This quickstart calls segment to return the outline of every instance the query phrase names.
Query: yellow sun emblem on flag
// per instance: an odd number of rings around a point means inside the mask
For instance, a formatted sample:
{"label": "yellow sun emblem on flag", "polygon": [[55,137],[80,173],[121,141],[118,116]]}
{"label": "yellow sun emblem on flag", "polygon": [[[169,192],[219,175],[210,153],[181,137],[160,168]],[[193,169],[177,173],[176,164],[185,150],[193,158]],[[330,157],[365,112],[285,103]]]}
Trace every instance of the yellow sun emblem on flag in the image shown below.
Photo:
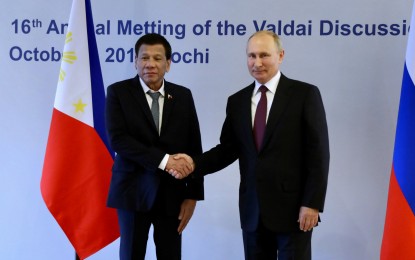
{"label": "yellow sun emblem on flag", "polygon": [[[73,51],[65,51],[63,54],[63,56],[62,61],[71,64],[73,64],[77,59],[76,53]],[[60,81],[64,81],[66,74],[66,72],[61,68],[60,67],[59,79]],[[65,45],[71,42],[72,40],[72,32],[68,32],[65,39]]]}

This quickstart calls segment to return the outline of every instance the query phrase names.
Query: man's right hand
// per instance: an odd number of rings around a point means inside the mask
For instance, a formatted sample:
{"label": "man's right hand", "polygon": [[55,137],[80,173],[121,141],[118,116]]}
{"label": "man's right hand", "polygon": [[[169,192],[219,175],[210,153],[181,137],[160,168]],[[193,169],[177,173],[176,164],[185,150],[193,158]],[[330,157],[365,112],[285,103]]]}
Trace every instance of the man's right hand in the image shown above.
{"label": "man's right hand", "polygon": [[194,171],[195,166],[192,158],[186,154],[176,154],[172,156],[169,156],[169,158],[168,162],[166,166],[166,171],[168,171],[170,175],[171,175],[177,179],[182,179],[186,177],[191,173]]}

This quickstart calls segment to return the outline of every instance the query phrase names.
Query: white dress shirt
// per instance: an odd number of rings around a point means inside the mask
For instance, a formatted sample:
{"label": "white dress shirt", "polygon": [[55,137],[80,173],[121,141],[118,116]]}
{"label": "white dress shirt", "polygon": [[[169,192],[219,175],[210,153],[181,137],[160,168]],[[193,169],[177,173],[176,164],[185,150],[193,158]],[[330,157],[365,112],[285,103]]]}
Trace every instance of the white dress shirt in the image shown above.
{"label": "white dress shirt", "polygon": [[270,110],[276,91],[281,75],[280,71],[278,71],[278,72],[271,80],[264,84],[260,84],[259,82],[255,81],[255,86],[252,97],[251,102],[251,106],[252,126],[253,128],[256,110],[261,96],[261,93],[258,91],[260,86],[265,85],[268,89],[267,93],[266,91],[267,101],[267,113],[266,120],[267,122]]}
{"label": "white dress shirt", "polygon": [[[162,85],[158,91],[161,94],[158,100],[159,104],[159,135],[162,124],[162,119],[165,95],[164,84],[164,79]],[[146,97],[148,104],[151,110],[152,99],[151,96],[147,94],[148,91],[153,92],[157,92],[150,89],[140,77],[140,82]],[[160,169],[165,170],[169,158],[169,154],[166,154],[163,158],[158,167]]]}

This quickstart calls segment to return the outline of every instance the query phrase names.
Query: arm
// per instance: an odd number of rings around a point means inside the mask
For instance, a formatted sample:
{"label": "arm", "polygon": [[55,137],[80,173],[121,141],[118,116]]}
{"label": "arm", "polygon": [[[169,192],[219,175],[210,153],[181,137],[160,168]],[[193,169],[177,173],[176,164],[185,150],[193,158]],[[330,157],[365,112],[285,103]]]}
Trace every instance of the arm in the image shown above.
{"label": "arm", "polygon": [[318,224],[319,212],[323,212],[328,179],[329,159],[329,145],[327,123],[323,104],[319,90],[316,87],[312,86],[308,92],[305,103],[304,110],[306,141],[306,146],[305,150],[306,154],[306,169],[307,173],[305,189],[302,204],[303,205],[300,209],[298,222],[301,230],[308,231]]}
{"label": "arm", "polygon": [[[216,172],[226,167],[235,161],[238,157],[238,155],[235,137],[232,126],[230,113],[229,112],[229,102],[228,100],[227,111],[227,116],[223,125],[220,140],[220,144],[208,151],[199,156],[191,157],[186,154],[179,154],[174,157],[176,159],[184,159],[190,164],[192,164],[195,171],[193,176],[203,176],[212,173]],[[168,171],[174,178],[181,179],[187,177],[187,174],[182,174],[177,171],[173,168],[169,168]]]}
{"label": "arm", "polygon": [[147,124],[144,117],[138,118],[136,113],[141,113],[141,111],[134,111],[134,109],[140,106],[136,97],[128,90],[129,85],[134,83],[130,80],[121,83],[117,83],[108,87],[107,92],[105,117],[107,133],[109,138],[110,145],[113,150],[124,159],[127,159],[145,168],[155,171],[159,165],[166,153],[153,145],[155,137],[153,133],[147,129],[139,129],[138,124]]}
{"label": "arm", "polygon": [[[189,90],[188,101],[188,121],[190,122],[189,127],[189,146],[187,152],[192,156],[198,156],[202,154],[202,146],[200,128],[197,114],[196,109],[192,95]],[[204,181],[203,176],[195,178],[186,178],[187,187],[185,197],[186,199],[199,200],[204,200]],[[194,165],[192,162],[188,162],[191,167],[191,171],[186,172],[187,175],[194,171]],[[187,160],[183,160],[184,163]]]}

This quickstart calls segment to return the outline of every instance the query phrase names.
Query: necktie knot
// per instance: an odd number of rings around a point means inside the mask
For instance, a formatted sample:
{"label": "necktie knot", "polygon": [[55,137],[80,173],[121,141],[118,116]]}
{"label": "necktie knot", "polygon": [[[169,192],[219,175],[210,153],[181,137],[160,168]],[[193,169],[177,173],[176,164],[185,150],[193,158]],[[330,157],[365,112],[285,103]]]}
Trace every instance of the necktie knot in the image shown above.
{"label": "necktie knot", "polygon": [[152,99],[158,101],[159,97],[161,94],[160,92],[154,92],[148,91],[147,94],[149,94]]}
{"label": "necktie knot", "polygon": [[263,86],[260,86],[259,90],[261,93],[262,94],[268,91],[268,89],[265,85],[261,85]]}

